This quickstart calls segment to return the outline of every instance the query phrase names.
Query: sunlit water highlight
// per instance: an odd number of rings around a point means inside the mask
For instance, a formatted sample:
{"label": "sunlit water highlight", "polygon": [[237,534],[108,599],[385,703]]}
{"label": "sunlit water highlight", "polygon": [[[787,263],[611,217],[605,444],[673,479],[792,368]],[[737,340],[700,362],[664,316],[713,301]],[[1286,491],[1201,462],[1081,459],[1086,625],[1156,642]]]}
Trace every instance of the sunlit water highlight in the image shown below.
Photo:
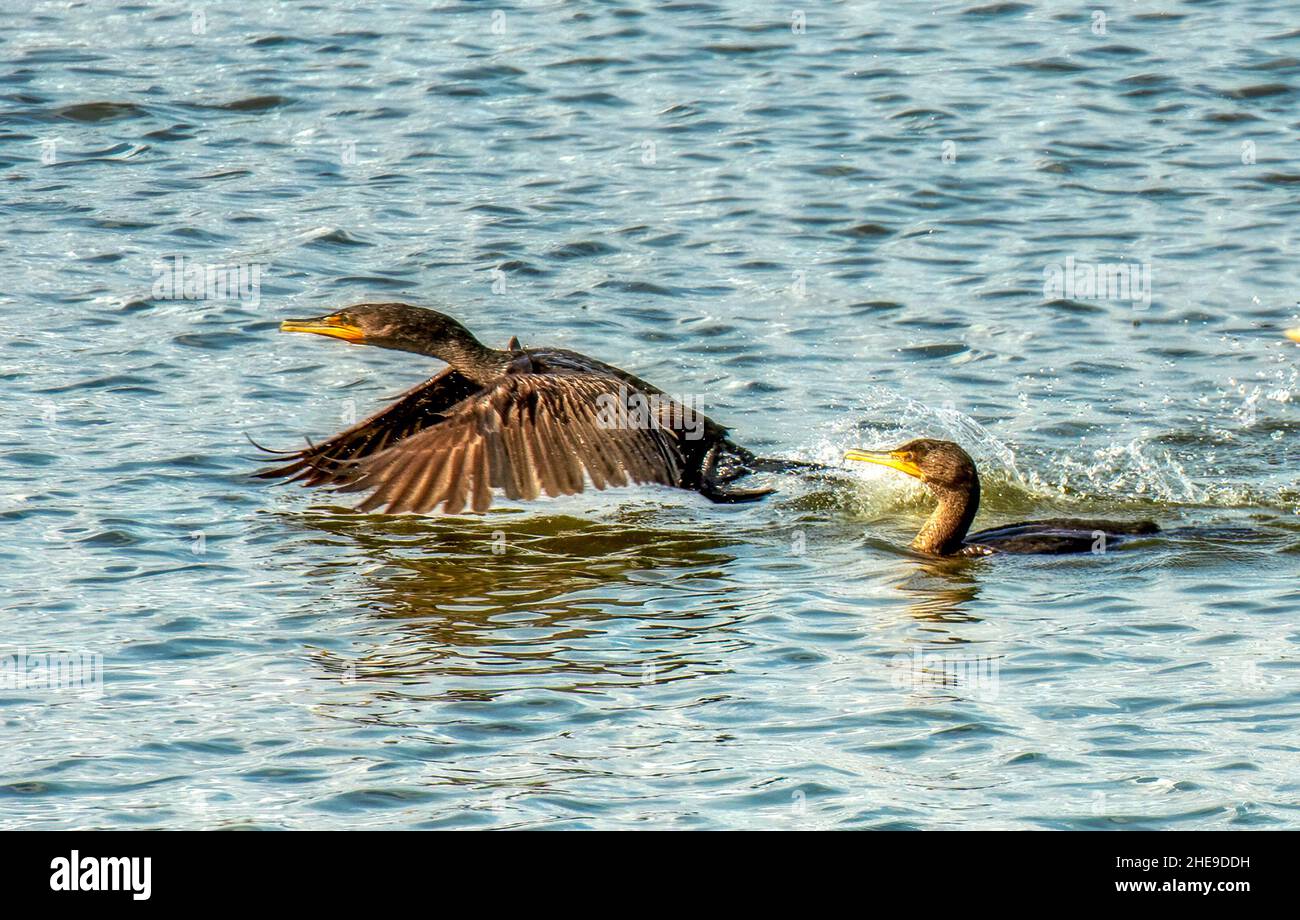
{"label": "sunlit water highlight", "polygon": [[[1296,93],[1300,80],[1300,25],[1287,2],[1116,6],[1101,36],[1077,3],[809,5],[803,33],[792,31],[789,12],[741,3],[491,5],[465,4],[383,3],[348,9],[208,2],[198,23],[187,5],[34,4],[0,18],[0,245],[4,255],[0,480],[6,655],[82,652],[102,657],[102,693],[1,688],[0,827],[1203,828],[1300,826],[1300,615],[1296,388],[1300,351],[1281,331],[1296,324]],[[584,496],[451,520],[349,515],[337,499],[249,480],[258,460],[242,433],[281,447],[328,435],[433,370],[415,357],[276,334],[278,320],[369,297],[442,306],[491,342],[567,345],[689,394],[756,451],[836,462],[844,450],[926,435],[959,439],[979,461],[986,486],[979,525],[1064,513],[1158,518],[1167,532],[1105,556],[925,561],[904,548],[931,504],[922,491],[888,470],[849,470],[829,481],[773,480],[782,492],[759,506],[721,507],[657,488]],[[154,262],[172,258],[265,266],[257,302],[156,299]],[[1067,260],[1150,265],[1152,304],[1044,297],[1044,270]]]}

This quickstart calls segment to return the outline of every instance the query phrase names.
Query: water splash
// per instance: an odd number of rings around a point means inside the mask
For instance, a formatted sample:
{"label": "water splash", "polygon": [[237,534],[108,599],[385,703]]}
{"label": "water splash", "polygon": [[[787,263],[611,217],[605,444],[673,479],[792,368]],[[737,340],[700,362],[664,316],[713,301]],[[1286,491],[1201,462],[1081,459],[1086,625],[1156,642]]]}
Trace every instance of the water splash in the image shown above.
{"label": "water splash", "polygon": [[[879,448],[896,445],[920,436],[954,440],[969,452],[980,469],[986,510],[1062,508],[1140,507],[1154,504],[1207,507],[1267,507],[1297,511],[1295,496],[1285,490],[1269,491],[1222,478],[1208,465],[1202,443],[1190,454],[1207,469],[1199,473],[1189,470],[1189,459],[1164,442],[1183,438],[1164,434],[1145,434],[1123,442],[1088,446],[1082,443],[1073,450],[1046,450],[1013,446],[970,416],[949,405],[934,408],[904,396],[881,394],[855,412],[848,413],[801,453],[802,457],[833,466],[844,466],[854,477],[873,484],[874,499],[862,498],[852,504],[857,511],[879,510],[882,499],[888,508],[924,503],[926,491],[916,483],[878,468],[844,464],[843,453],[851,447]],[[1253,405],[1260,399],[1278,399],[1278,395],[1255,386],[1242,406]],[[1268,437],[1276,441],[1279,431]]]}

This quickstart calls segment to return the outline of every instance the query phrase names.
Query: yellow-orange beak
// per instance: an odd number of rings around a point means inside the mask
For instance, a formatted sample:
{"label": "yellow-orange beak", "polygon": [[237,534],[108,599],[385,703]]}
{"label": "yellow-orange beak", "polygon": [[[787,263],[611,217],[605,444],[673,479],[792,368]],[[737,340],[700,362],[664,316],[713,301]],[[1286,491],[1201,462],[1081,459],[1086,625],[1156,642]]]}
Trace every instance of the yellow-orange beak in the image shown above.
{"label": "yellow-orange beak", "polygon": [[888,467],[901,471],[916,478],[922,478],[922,471],[916,464],[904,459],[895,451],[876,451],[856,449],[845,452],[844,459],[865,462]]}
{"label": "yellow-orange beak", "polygon": [[359,327],[345,323],[337,316],[327,316],[319,318],[304,320],[286,320],[281,323],[280,330],[286,332],[312,333],[341,339],[353,344],[362,344],[365,340],[364,331]]}
{"label": "yellow-orange beak", "polygon": [[1294,329],[1290,329],[1285,331],[1286,336],[1295,342],[1300,343],[1300,328],[1296,328]]}

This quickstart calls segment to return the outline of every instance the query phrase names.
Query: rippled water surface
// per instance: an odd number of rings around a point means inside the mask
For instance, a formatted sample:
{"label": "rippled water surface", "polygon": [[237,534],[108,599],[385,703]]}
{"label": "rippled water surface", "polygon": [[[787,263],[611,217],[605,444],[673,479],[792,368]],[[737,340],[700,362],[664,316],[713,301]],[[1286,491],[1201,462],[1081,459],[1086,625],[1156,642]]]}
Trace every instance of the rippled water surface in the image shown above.
{"label": "rippled water surface", "polygon": [[[0,20],[0,311],[0,507],[5,656],[74,653],[102,657],[102,693],[46,689],[28,673],[0,688],[0,827],[1300,828],[1300,490],[1295,486],[1299,349],[1280,334],[1297,323],[1299,12],[1289,1],[1114,3],[1104,23],[1077,3],[804,4],[802,11],[744,3],[258,4],[15,4]],[[780,492],[760,505],[722,506],[653,487],[512,506],[473,519],[357,516],[334,496],[249,479],[260,460],[243,435],[280,447],[326,436],[437,368],[414,356],[277,333],[278,320],[375,297],[442,307],[492,343],[559,344],[614,362],[702,405],[756,451],[838,463],[843,450],[930,434],[966,444],[984,471],[983,524],[1063,513],[1158,518],[1163,535],[1102,556],[926,561],[904,549],[931,502],[899,474],[873,468],[819,481],[772,477]],[[159,296],[155,263],[174,258],[261,268],[258,297],[188,300]],[[1151,303],[1046,292],[1050,267],[1067,261],[1146,266]]]}

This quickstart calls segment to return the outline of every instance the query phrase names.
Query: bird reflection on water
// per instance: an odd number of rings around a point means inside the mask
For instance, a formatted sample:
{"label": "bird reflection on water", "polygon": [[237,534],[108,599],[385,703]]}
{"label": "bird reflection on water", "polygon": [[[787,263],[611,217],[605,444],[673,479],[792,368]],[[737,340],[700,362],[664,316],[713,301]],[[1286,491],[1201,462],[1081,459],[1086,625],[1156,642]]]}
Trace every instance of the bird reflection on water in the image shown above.
{"label": "bird reflection on water", "polygon": [[[425,680],[437,676],[467,679],[467,688],[438,695],[482,699],[545,675],[552,689],[634,686],[650,678],[659,683],[726,668],[719,662],[733,637],[711,635],[741,619],[744,612],[729,600],[730,587],[720,582],[734,556],[726,550],[740,541],[708,532],[664,529],[644,520],[651,515],[632,512],[611,523],[560,516],[527,515],[453,519],[314,514],[296,516],[297,522],[344,541],[365,560],[360,582],[334,588],[333,599],[366,611],[383,624],[367,631],[352,662],[322,653],[316,659],[331,678],[347,671],[361,681],[369,677]],[[630,621],[636,642],[614,638],[625,635]]]}
{"label": "bird reflection on water", "polygon": [[[898,591],[915,599],[908,610],[914,619],[939,623],[979,623],[981,618],[967,613],[965,609],[979,598],[980,584],[976,568],[962,560],[944,559],[928,560],[915,561],[905,578],[896,585]],[[958,643],[968,641],[954,636],[949,640]]]}

